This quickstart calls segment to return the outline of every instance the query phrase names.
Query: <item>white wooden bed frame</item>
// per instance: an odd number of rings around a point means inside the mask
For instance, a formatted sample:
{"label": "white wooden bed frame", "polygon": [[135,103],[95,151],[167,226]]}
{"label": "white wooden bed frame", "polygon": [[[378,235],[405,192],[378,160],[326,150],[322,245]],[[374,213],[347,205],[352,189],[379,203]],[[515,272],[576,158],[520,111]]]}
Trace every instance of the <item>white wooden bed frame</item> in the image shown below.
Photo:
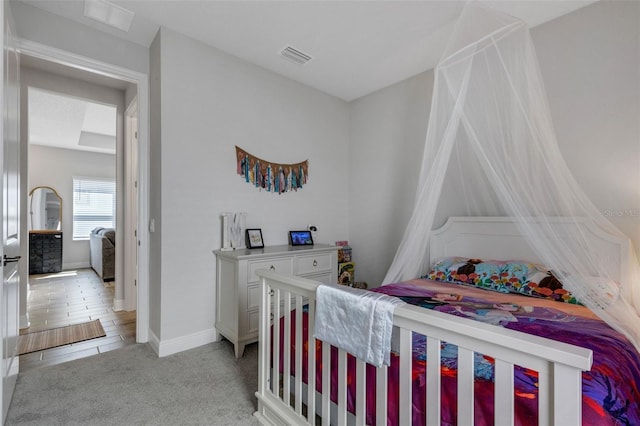
{"label": "white wooden bed frame", "polygon": [[[592,351],[583,348],[406,304],[395,309],[394,325],[399,328],[400,386],[399,425],[411,425],[411,333],[415,331],[427,336],[427,359],[440,359],[440,340],[458,345],[458,425],[473,424],[473,353],[478,352],[495,358],[495,396],[500,408],[495,410],[495,425],[509,425],[514,423],[514,364],[537,371],[539,375],[539,423],[543,425],[582,425],[582,372],[591,369]],[[321,283],[299,277],[285,276],[264,270],[258,272],[262,283],[262,298],[259,329],[259,387],[257,392],[258,408],[255,414],[262,424],[279,425],[316,424],[316,414],[321,417],[323,425],[365,424],[365,369],[365,362],[356,359],[356,409],[354,414],[347,412],[346,393],[347,353],[338,350],[338,402],[333,404],[324,388],[322,394],[315,391],[316,361],[315,343],[308,344],[308,384],[303,383],[301,375],[293,376],[289,373],[293,364],[296,371],[302,371],[302,309],[297,309],[294,316],[285,314],[309,301],[308,336],[313,336],[315,309],[315,290]],[[449,218],[445,225],[432,235],[430,263],[448,256],[458,256],[491,259],[518,259],[538,262],[537,258],[518,231],[513,219],[500,217]],[[440,396],[441,382],[439,362],[428,362],[427,367],[426,425],[441,425]],[[615,249],[620,253],[621,275],[628,255],[628,243],[601,232],[585,220],[576,225],[583,228],[595,245]],[[378,425],[387,424],[387,366],[376,370],[376,416]],[[329,383],[331,370],[329,345],[324,344],[322,356],[322,383]],[[291,348],[291,328],[296,322],[296,352],[292,360],[289,349],[280,354],[278,342],[284,341],[284,348]],[[273,342],[270,338],[272,319],[284,317],[284,332],[273,326]],[[553,222],[560,227],[576,227],[575,221],[559,219]],[[282,374],[274,367],[282,357],[284,367]]]}

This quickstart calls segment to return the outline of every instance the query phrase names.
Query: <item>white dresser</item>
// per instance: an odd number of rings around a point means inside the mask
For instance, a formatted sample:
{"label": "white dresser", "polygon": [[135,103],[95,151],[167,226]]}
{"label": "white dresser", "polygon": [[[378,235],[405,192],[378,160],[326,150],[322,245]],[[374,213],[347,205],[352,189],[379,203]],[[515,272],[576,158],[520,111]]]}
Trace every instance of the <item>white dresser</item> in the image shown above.
{"label": "white dresser", "polygon": [[258,341],[258,331],[260,296],[259,279],[255,272],[261,269],[270,269],[279,273],[300,276],[325,283],[337,283],[337,246],[315,244],[313,247],[272,246],[261,249],[245,249],[230,251],[215,251],[217,276],[216,295],[216,330],[234,344],[236,357],[242,356],[245,345]]}

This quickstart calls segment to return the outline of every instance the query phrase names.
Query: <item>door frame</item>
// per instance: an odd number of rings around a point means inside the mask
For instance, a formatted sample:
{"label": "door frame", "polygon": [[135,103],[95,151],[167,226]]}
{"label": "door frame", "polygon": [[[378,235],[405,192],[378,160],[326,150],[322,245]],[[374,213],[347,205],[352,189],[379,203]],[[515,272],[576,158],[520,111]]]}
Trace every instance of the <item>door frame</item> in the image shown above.
{"label": "door frame", "polygon": [[142,73],[55,48],[28,40],[17,39],[17,47],[19,52],[40,59],[121,80],[137,85],[138,125],[138,211],[137,230],[138,252],[137,287],[136,341],[142,343],[148,342],[149,336],[149,236],[148,232],[149,202],[149,167],[150,152],[149,135],[149,81],[148,74]]}
{"label": "door frame", "polygon": [[[0,174],[0,210],[4,219],[0,230],[0,258],[5,260],[0,266],[2,278],[2,290],[0,290],[0,355],[2,368],[0,368],[0,414],[4,424],[19,372],[18,341],[20,284],[20,268],[25,261],[20,262],[22,238],[21,219],[21,197],[26,196],[21,191],[20,158],[20,60],[16,44],[15,27],[9,4],[4,2],[0,7],[0,43],[3,49],[0,70],[0,112]],[[6,157],[8,146],[11,150],[10,156]],[[11,83],[15,84],[15,93],[12,88]],[[15,225],[14,229],[9,229],[10,224]],[[16,98],[7,99],[14,94]],[[11,167],[5,168],[10,161]]]}
{"label": "door frame", "polygon": [[128,260],[123,265],[124,295],[123,309],[127,311],[135,309],[137,302],[137,273],[138,265],[137,252],[138,240],[137,235],[138,205],[136,201],[138,196],[138,162],[137,158],[138,152],[138,103],[136,95],[129,104],[125,105],[124,120],[124,136],[123,141],[125,158],[124,159],[124,207],[125,226],[123,242],[124,250],[123,249],[124,259]]}

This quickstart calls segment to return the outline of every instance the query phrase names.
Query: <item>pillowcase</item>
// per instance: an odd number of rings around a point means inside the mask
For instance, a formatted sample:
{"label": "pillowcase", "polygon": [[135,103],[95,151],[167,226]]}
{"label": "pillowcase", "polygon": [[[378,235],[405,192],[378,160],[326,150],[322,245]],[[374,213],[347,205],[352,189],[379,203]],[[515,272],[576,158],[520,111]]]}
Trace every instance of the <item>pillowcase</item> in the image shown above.
{"label": "pillowcase", "polygon": [[567,303],[579,304],[579,301],[570,292],[566,290],[551,270],[541,265],[530,263],[515,261],[511,261],[506,263],[501,274],[501,278],[509,288],[510,292],[525,294],[530,296],[546,298]]}
{"label": "pillowcase", "polygon": [[567,303],[579,304],[578,300],[568,291],[564,289],[561,282],[553,275],[552,271],[541,265],[518,261],[502,261],[473,259],[458,257],[450,257],[437,262],[425,277],[436,281],[468,284],[498,292],[523,294],[531,296],[551,299]]}
{"label": "pillowcase", "polygon": [[495,291],[508,292],[508,290],[503,284],[500,276],[504,263],[496,261],[485,261],[478,259],[473,259],[457,257],[452,257],[443,259],[435,264],[430,272],[426,277],[432,280],[455,283],[463,283],[477,286],[483,288],[487,288]]}

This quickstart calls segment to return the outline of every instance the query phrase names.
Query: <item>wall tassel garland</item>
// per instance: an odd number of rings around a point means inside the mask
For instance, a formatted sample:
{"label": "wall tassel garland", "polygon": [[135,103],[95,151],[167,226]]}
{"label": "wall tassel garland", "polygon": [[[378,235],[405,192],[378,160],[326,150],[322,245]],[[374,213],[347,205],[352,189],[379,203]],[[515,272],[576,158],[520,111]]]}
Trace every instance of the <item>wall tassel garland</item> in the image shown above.
{"label": "wall tassel garland", "polygon": [[248,183],[253,185],[259,189],[280,194],[291,190],[296,191],[301,188],[307,183],[308,175],[308,160],[299,163],[291,164],[282,164],[265,161],[248,153],[236,145],[237,173]]}

